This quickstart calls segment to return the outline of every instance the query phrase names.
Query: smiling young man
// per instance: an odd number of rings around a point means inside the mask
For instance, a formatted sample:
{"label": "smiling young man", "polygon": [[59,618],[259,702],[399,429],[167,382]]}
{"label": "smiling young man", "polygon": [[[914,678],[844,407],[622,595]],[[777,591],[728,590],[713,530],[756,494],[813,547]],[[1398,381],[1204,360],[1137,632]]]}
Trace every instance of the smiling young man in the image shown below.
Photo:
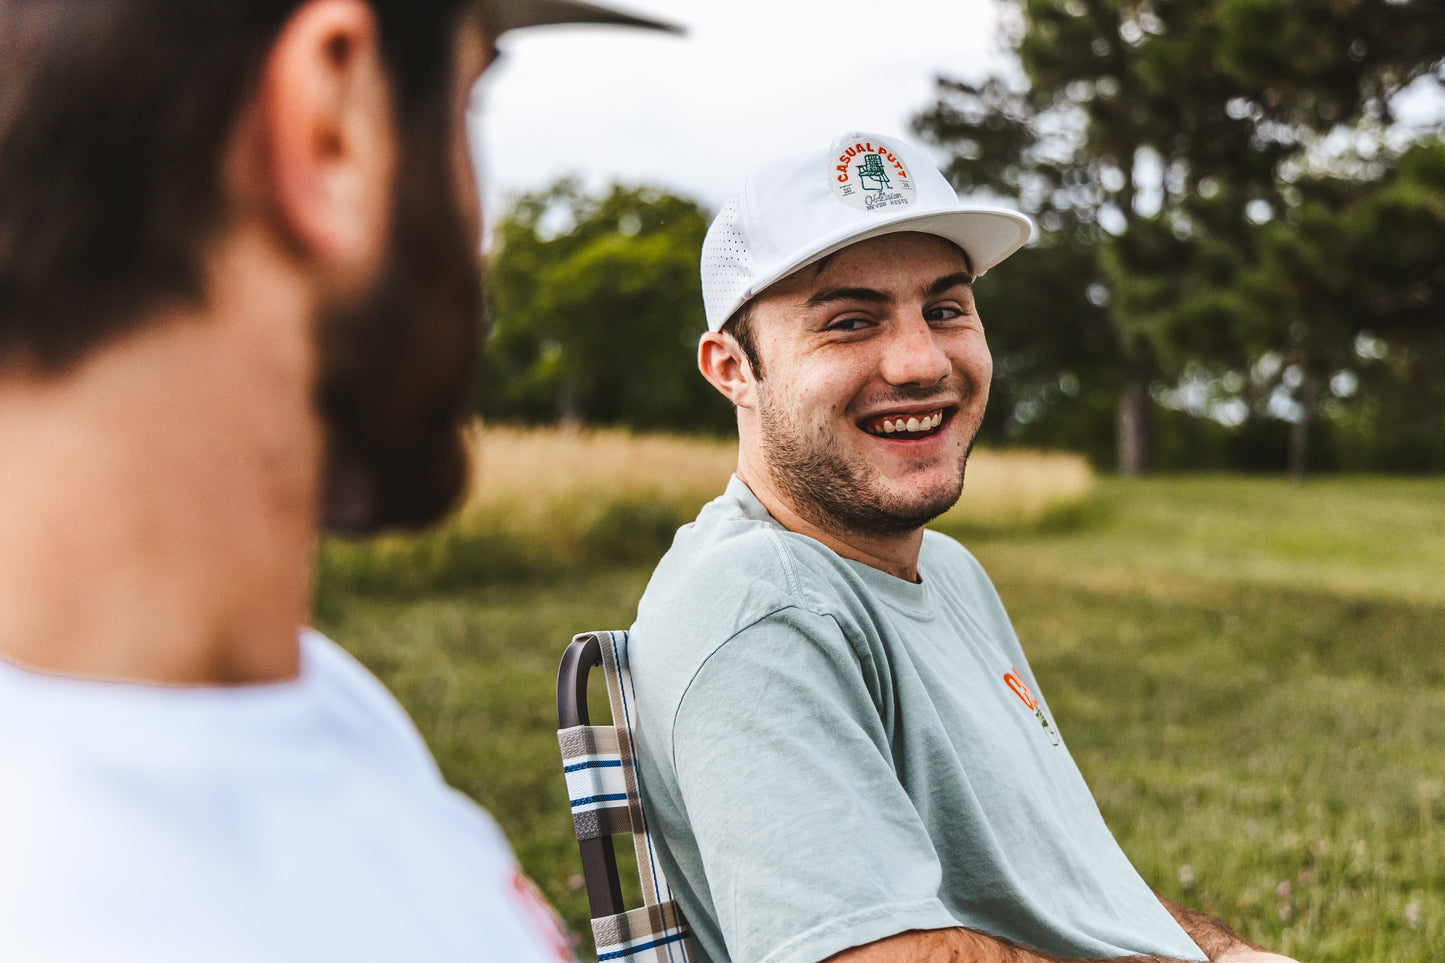
{"label": "smiling young man", "polygon": [[441,517],[466,486],[464,436],[480,324],[479,212],[463,124],[468,94],[504,30],[536,23],[630,18],[564,0],[0,0],[0,564],[0,959],[17,963],[233,961],[552,961],[572,958],[566,941],[489,816],[445,784],[417,731],[378,681],[333,643],[306,629],[316,536],[323,530],[422,526]]}
{"label": "smiling young man", "polygon": [[640,603],[630,645],[642,786],[658,839],[660,863],[707,959],[773,963],[884,961],[1284,960],[1246,944],[1216,920],[1162,902],[1136,873],[1104,824],[988,578],[966,548],[923,527],[956,502],[987,400],[993,366],[974,297],[974,279],[1027,242],[1032,225],[1015,212],[965,206],[921,153],[892,138],[850,133],[827,149],[758,164],[718,215],[703,246],[703,279],[709,330],[699,344],[700,371],[737,408],[740,458],[728,489],[679,532]]}

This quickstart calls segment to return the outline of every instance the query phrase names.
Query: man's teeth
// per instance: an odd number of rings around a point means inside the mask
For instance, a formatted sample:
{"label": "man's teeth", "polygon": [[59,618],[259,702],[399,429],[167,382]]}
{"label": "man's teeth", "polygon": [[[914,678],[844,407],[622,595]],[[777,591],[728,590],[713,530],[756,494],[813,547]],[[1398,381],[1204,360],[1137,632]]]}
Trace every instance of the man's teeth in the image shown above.
{"label": "man's teeth", "polygon": [[921,419],[911,416],[905,419],[884,419],[881,427],[873,433],[885,434],[905,431],[910,432],[927,431],[939,427],[943,419],[943,411],[938,411]]}

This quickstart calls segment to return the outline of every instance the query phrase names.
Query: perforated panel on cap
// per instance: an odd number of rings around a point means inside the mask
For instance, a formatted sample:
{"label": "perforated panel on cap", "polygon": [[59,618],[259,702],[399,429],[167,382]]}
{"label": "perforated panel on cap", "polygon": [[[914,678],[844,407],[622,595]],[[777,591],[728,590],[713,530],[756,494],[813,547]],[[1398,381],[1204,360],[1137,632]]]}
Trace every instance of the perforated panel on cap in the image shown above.
{"label": "perforated panel on cap", "polygon": [[734,194],[727,199],[709,229],[701,253],[701,275],[706,317],[710,331],[718,331],[736,308],[755,277],[756,264],[740,222],[740,208],[738,195]]}

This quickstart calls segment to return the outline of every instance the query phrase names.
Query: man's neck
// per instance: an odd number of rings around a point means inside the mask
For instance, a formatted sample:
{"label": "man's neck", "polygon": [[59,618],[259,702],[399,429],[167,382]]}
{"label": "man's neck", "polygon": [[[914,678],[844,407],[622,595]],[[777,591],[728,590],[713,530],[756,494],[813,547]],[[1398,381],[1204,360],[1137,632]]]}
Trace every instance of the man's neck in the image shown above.
{"label": "man's neck", "polygon": [[0,630],[0,658],[39,670],[97,678],[172,684],[239,684],[287,679],[298,674],[297,627],[306,620],[322,440],[311,402],[311,347],[303,332],[286,329],[299,306],[286,295],[230,311],[224,290],[203,315],[171,314],[115,345],[103,346],[73,370],[59,377],[0,371]]}
{"label": "man's neck", "polygon": [[881,536],[837,529],[798,511],[786,497],[770,484],[764,472],[752,470],[740,462],[737,475],[749,488],[776,521],[790,531],[807,536],[825,545],[841,557],[862,563],[903,580],[915,583],[919,581],[918,564],[924,531],[922,527],[899,535]]}

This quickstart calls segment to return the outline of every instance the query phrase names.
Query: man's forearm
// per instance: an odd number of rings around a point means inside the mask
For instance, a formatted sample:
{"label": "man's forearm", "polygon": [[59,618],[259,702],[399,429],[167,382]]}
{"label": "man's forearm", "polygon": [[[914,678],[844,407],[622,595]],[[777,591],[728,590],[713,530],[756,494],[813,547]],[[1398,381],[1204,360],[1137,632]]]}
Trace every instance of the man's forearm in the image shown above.
{"label": "man's forearm", "polygon": [[829,958],[825,963],[1183,963],[1172,959],[1150,955],[1102,959],[1060,958],[1021,946],[1008,940],[962,928],[951,928],[938,930],[910,931],[873,943],[848,950]]}
{"label": "man's forearm", "polygon": [[1288,957],[1268,951],[1242,937],[1219,919],[1185,907],[1159,896],[1160,900],[1179,924],[1207,956],[1209,960],[1219,963],[1298,963]]}
{"label": "man's forearm", "polygon": [[[1173,958],[1145,955],[1117,958],[1062,958],[1025,947],[1005,939],[963,928],[910,931],[828,957],[826,963],[1184,963]],[[1210,961],[1246,963],[1292,963],[1288,958],[1270,953],[1242,937],[1219,919],[1172,902],[1160,896],[1161,902]]]}
{"label": "man's forearm", "polygon": [[1245,939],[1219,919],[1173,902],[1156,893],[1161,902],[1211,962],[1232,951],[1245,950],[1263,950],[1260,946]]}

